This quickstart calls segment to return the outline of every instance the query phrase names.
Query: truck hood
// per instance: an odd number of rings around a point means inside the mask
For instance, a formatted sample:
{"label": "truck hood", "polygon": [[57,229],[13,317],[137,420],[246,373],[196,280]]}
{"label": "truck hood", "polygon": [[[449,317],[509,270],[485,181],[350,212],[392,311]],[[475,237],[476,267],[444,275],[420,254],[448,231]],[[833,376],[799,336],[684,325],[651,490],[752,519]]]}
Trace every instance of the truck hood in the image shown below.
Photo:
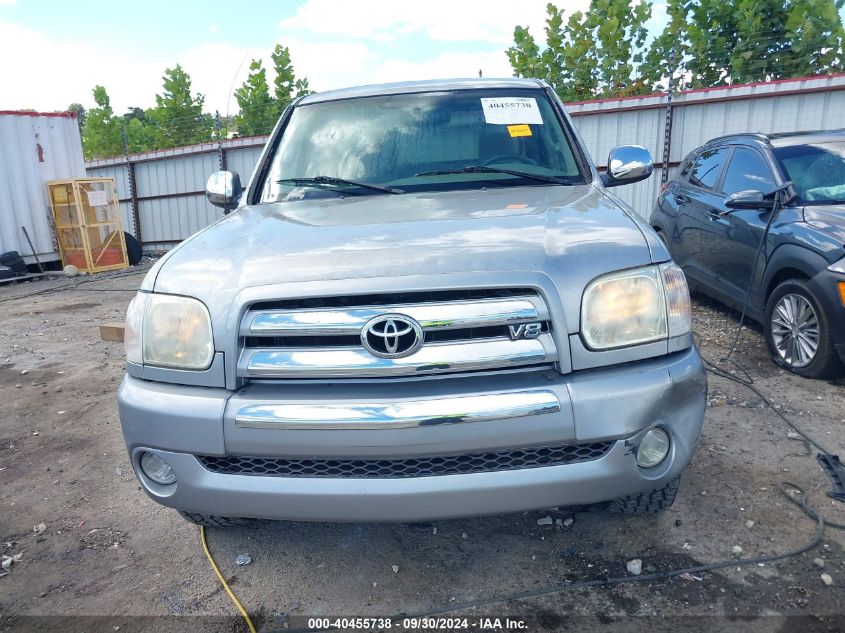
{"label": "truck hood", "polygon": [[[545,273],[555,282],[562,297],[579,296],[588,281],[604,272],[651,264],[650,232],[601,190],[591,185],[573,186],[535,186],[479,190],[317,199],[247,206],[179,245],[151,271],[142,289],[193,296],[224,311],[241,289],[262,285],[471,272],[488,272],[493,286],[498,272],[525,271]],[[669,259],[661,251],[658,260]]]}

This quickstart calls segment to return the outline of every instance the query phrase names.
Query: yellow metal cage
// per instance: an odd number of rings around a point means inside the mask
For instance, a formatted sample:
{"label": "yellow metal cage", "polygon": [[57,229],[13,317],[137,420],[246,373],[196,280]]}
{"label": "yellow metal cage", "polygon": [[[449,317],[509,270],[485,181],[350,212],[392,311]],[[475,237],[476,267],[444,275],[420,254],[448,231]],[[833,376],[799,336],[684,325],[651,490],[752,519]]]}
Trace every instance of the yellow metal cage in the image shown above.
{"label": "yellow metal cage", "polygon": [[92,273],[120,269],[128,267],[128,260],[120,216],[119,204],[115,192],[114,180],[110,178],[71,179],[47,182],[58,244],[63,265],[72,265],[80,270]]}

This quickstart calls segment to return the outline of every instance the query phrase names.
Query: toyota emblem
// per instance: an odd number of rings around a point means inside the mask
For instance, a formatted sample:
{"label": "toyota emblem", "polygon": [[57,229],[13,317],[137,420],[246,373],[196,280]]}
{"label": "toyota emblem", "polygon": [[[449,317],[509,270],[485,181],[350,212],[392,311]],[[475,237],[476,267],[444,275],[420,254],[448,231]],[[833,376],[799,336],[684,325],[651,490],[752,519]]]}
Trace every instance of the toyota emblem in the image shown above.
{"label": "toyota emblem", "polygon": [[375,356],[383,358],[400,358],[414,354],[423,344],[423,333],[420,324],[415,320],[407,316],[399,314],[385,314],[376,317],[367,322],[361,331],[361,340],[364,347]]}

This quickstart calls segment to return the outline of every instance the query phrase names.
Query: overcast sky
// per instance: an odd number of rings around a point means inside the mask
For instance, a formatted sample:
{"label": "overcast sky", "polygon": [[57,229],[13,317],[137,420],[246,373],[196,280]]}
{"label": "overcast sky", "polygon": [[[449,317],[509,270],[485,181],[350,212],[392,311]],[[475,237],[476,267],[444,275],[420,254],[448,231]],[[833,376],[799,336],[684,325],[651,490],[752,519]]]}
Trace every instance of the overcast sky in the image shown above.
{"label": "overcast sky", "polygon": [[[238,108],[231,91],[244,81],[251,57],[262,57],[268,67],[269,55],[277,41],[290,47],[297,76],[307,76],[316,91],[361,84],[415,79],[477,76],[480,68],[487,77],[512,75],[504,50],[511,44],[514,25],[524,25],[542,41],[546,0],[344,0],[232,1],[144,0],[140,2],[102,1],[0,0],[0,109],[32,108],[45,111],[65,109],[73,101],[91,107],[93,86],[100,83],[108,89],[115,111],[121,113],[130,106],[151,107],[165,68],[179,62],[192,77],[194,89],[206,95],[206,110],[234,114]],[[665,3],[656,2],[650,30],[657,32],[665,21]],[[556,4],[571,10],[584,9],[589,0],[562,0]]]}

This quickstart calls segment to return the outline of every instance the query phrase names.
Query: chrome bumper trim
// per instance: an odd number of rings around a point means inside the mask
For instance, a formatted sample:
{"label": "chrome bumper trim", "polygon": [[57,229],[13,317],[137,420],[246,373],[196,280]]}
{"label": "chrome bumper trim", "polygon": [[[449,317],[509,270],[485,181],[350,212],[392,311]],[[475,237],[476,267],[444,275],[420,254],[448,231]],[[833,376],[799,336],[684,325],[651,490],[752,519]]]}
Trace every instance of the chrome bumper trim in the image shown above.
{"label": "chrome bumper trim", "polygon": [[560,412],[560,403],[555,393],[549,390],[532,390],[533,391],[496,393],[472,396],[439,398],[419,401],[346,403],[342,404],[258,404],[245,406],[238,410],[235,420],[236,426],[242,428],[315,430],[326,429],[369,430],[407,428],[436,425],[507,419]]}
{"label": "chrome bumper trim", "polygon": [[535,339],[485,339],[424,345],[420,350],[409,356],[392,359],[380,358],[372,355],[363,348],[247,349],[242,351],[237,374],[251,378],[322,378],[402,376],[504,368],[553,362],[557,360],[554,344],[549,334],[543,334]]}
{"label": "chrome bumper trim", "polygon": [[513,324],[548,320],[548,313],[544,303],[539,297],[517,297],[505,299],[489,299],[473,301],[447,302],[341,308],[286,310],[270,310],[247,312],[241,324],[240,336],[283,336],[358,335],[368,321],[379,315],[393,313],[408,316],[418,321],[424,330],[443,330]]}

